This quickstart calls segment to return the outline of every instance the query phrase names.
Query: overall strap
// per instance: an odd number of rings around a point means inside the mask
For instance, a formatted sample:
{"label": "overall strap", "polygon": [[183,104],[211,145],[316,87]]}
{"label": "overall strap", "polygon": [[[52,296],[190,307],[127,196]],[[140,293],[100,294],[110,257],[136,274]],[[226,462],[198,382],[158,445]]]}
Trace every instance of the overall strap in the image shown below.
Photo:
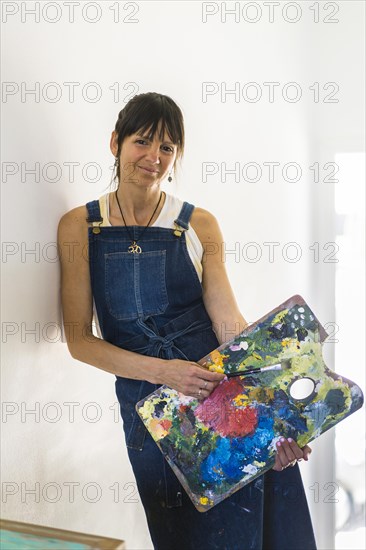
{"label": "overall strap", "polygon": [[92,231],[94,234],[98,234],[102,231],[101,230],[99,226],[103,223],[103,219],[101,216],[100,209],[99,200],[93,200],[95,201],[88,202],[86,205],[89,214],[86,220],[88,223],[92,223]]}
{"label": "overall strap", "polygon": [[175,225],[176,227],[173,234],[180,237],[183,231],[188,230],[189,226],[188,224],[195,206],[185,201],[184,202],[180,212],[177,219],[174,220]]}
{"label": "overall strap", "polygon": [[104,220],[101,216],[100,209],[99,200],[95,200],[87,203],[86,204],[89,216],[86,219],[87,222],[101,222]]}

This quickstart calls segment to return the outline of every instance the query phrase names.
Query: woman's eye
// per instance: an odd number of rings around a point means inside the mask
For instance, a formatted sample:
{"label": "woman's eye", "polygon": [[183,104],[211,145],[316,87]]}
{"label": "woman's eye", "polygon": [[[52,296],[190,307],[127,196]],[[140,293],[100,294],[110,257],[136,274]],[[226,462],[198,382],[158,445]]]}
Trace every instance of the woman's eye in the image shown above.
{"label": "woman's eye", "polygon": [[[165,152],[172,153],[174,152],[174,150],[171,146],[163,145],[162,148]],[[136,139],[135,142],[136,143],[140,145],[147,145],[148,143],[148,141],[144,139]]]}

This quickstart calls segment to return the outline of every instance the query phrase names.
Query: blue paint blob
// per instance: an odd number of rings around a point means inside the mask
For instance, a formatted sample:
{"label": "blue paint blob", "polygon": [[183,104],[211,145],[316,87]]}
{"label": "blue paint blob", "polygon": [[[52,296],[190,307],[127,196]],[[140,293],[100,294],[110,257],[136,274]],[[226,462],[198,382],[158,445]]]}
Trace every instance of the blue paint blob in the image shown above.
{"label": "blue paint blob", "polygon": [[307,427],[306,420],[301,416],[296,408],[293,409],[290,405],[284,405],[286,406],[279,407],[277,411],[278,420],[284,424],[289,424],[292,430],[299,433],[303,433],[307,431]]}
{"label": "blue paint blob", "polygon": [[203,481],[210,482],[215,482],[217,483],[221,481],[226,477],[223,470],[223,466],[230,461],[231,454],[230,445],[230,440],[227,438],[220,438],[215,449],[213,450],[203,462],[201,468],[201,473]]}
{"label": "blue paint blob", "polygon": [[244,437],[232,438],[221,438],[217,441],[217,445],[210,453],[202,463],[201,468],[201,474],[203,481],[216,484],[239,481],[243,476],[243,468],[247,465],[252,464],[254,459],[260,462],[266,461],[269,456],[269,446],[274,436],[274,421],[269,415],[268,407],[261,405],[262,412],[266,415],[259,418],[258,425],[255,433]]}

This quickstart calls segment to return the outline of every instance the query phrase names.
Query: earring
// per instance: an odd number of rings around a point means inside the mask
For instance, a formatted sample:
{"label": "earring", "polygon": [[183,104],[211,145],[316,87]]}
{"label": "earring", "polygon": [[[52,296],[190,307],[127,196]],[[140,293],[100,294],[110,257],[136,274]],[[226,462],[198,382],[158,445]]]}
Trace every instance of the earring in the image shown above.
{"label": "earring", "polygon": [[115,160],[114,166],[116,166],[116,168],[119,164],[119,159],[116,155]]}
{"label": "earring", "polygon": [[169,183],[170,182],[172,181],[171,173],[170,171],[168,178],[167,177]]}

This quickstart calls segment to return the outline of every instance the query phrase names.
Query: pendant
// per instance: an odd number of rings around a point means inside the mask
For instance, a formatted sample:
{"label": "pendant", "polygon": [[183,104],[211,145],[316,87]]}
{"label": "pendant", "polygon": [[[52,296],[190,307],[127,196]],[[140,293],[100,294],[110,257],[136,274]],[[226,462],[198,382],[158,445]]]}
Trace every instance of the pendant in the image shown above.
{"label": "pendant", "polygon": [[129,246],[128,251],[130,253],[141,253],[142,251],[141,247],[138,245],[137,245],[136,241],[132,241],[134,242]]}

